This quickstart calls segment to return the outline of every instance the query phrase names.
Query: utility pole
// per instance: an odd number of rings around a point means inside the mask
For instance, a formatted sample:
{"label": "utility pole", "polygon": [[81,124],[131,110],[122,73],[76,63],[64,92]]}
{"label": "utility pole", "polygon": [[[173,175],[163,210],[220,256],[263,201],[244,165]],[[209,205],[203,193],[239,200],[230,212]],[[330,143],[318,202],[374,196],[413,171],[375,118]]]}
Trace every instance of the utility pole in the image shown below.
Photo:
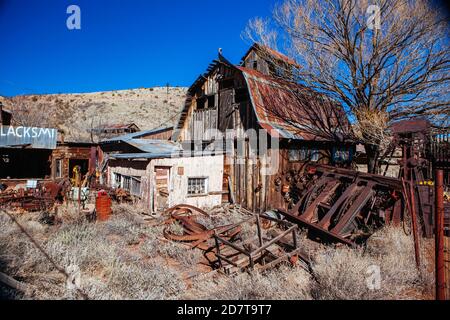
{"label": "utility pole", "polygon": [[169,118],[167,119],[170,119],[170,111],[169,96],[169,88],[170,84],[168,82],[166,85],[166,96],[168,116]]}

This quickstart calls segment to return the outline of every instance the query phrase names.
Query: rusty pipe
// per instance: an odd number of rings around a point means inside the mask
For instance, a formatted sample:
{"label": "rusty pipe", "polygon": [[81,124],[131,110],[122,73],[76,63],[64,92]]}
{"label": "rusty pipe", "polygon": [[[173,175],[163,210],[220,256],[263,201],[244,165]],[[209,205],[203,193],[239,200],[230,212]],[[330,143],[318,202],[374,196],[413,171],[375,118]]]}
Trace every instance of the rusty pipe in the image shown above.
{"label": "rusty pipe", "polygon": [[436,300],[445,300],[445,290],[444,257],[444,189],[443,182],[444,174],[443,170],[436,170],[435,174],[436,178],[435,185],[436,216],[435,241],[435,255],[436,259],[435,263],[436,285]]}

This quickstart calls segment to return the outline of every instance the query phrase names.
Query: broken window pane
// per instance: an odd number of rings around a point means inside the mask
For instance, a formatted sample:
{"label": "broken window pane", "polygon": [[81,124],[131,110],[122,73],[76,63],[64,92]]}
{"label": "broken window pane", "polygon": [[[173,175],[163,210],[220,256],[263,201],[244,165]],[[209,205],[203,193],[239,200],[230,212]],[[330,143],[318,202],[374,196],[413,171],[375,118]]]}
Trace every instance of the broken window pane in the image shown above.
{"label": "broken window pane", "polygon": [[207,194],[207,178],[188,178],[188,195],[200,195]]}

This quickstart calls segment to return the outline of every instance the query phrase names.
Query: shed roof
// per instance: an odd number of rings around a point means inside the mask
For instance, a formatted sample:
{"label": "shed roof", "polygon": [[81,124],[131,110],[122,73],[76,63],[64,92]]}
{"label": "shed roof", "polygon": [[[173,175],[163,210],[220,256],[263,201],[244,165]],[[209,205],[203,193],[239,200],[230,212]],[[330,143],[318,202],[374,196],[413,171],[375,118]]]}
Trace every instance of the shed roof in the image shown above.
{"label": "shed roof", "polygon": [[225,152],[209,152],[207,151],[195,152],[179,150],[176,150],[172,152],[152,153],[138,153],[118,154],[114,154],[110,155],[111,160],[112,159],[137,160],[150,160],[154,159],[175,158],[198,157],[205,156],[216,156],[223,155]]}
{"label": "shed roof", "polygon": [[122,130],[126,129],[135,128],[139,131],[139,127],[134,123],[129,123],[127,124],[107,124],[93,129],[94,131],[111,130]]}
{"label": "shed roof", "polygon": [[168,127],[162,127],[154,129],[141,131],[136,132],[107,139],[101,142],[102,144],[105,143],[109,143],[123,141],[128,141],[132,139],[139,139],[153,134],[157,134],[163,132],[171,130],[173,130],[173,129],[172,125]]}

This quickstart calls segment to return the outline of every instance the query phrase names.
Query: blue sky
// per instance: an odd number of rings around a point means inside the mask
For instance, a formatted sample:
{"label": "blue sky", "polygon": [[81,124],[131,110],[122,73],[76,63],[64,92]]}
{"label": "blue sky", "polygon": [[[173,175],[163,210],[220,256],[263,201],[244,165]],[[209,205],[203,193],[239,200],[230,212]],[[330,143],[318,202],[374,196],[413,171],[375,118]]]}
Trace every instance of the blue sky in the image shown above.
{"label": "blue sky", "polygon": [[[164,0],[24,0],[0,0],[0,95],[7,96],[30,94],[101,91],[167,85],[189,86],[217,55],[218,47],[223,48],[224,55],[237,64],[249,45],[241,39],[240,35],[249,19],[256,16],[269,16],[276,0]],[[70,4],[78,5],[81,10],[81,30],[67,30],[66,21],[69,16],[65,11]]]}

